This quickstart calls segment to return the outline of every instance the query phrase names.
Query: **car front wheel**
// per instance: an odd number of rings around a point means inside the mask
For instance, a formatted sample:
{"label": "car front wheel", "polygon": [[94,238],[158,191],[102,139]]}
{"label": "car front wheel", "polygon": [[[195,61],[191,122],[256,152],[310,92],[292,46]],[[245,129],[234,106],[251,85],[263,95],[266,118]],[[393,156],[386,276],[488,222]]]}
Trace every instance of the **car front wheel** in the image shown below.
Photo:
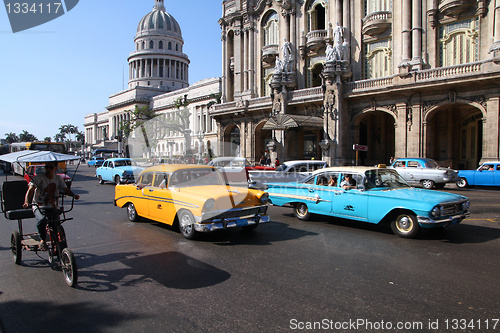
{"label": "car front wheel", "polygon": [[427,189],[432,189],[434,186],[434,181],[430,180],[422,180],[421,183],[422,186]]}
{"label": "car front wheel", "polygon": [[193,239],[195,237],[196,233],[194,226],[195,221],[194,217],[191,212],[187,211],[188,210],[184,210],[179,213],[178,218],[179,230],[185,238],[189,239]]}
{"label": "car front wheel", "polygon": [[302,203],[298,203],[294,208],[294,216],[300,220],[309,220],[309,219],[311,215],[306,204]]}
{"label": "car front wheel", "polygon": [[466,178],[461,177],[456,183],[456,186],[460,188],[464,188],[468,187],[468,183],[466,179]]}
{"label": "car front wheel", "polygon": [[397,216],[398,217],[391,222],[391,228],[394,233],[399,236],[405,238],[413,238],[417,234],[420,227],[418,223],[417,218],[414,214],[409,213],[405,213]]}
{"label": "car front wheel", "polygon": [[133,222],[138,222],[140,218],[133,203],[129,203],[127,206],[127,211],[128,219]]}
{"label": "car front wheel", "polygon": [[118,185],[120,184],[120,177],[121,176],[117,175],[115,177],[115,184]]}

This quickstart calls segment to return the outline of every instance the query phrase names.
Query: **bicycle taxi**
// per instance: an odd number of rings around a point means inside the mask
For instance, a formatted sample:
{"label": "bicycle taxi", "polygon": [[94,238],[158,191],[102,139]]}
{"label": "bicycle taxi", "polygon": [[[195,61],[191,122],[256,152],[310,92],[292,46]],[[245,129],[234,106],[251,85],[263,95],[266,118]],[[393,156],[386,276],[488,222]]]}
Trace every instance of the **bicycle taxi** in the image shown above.
{"label": "bicycle taxi", "polygon": [[[59,198],[60,204],[58,209],[39,209],[47,220],[47,239],[45,249],[39,249],[40,238],[38,233],[24,233],[23,228],[23,220],[35,218],[32,207],[22,208],[28,188],[28,182],[25,180],[15,180],[9,181],[6,179],[1,188],[1,209],[6,219],[18,221],[18,229],[11,234],[11,249],[15,264],[21,265],[22,255],[22,251],[33,251],[39,258],[44,259],[38,252],[47,252],[50,265],[57,269],[61,269],[64,275],[65,281],[69,286],[74,287],[78,281],[77,265],[72,251],[68,248],[64,229],[62,223],[73,219],[65,216],[69,212],[73,209],[75,198],[72,198],[71,203],[67,209],[64,205],[65,194],[60,194]],[[79,160],[78,156],[56,153],[48,151],[40,151],[26,150],[18,152],[2,155],[0,155],[0,160],[10,163],[40,163]]]}

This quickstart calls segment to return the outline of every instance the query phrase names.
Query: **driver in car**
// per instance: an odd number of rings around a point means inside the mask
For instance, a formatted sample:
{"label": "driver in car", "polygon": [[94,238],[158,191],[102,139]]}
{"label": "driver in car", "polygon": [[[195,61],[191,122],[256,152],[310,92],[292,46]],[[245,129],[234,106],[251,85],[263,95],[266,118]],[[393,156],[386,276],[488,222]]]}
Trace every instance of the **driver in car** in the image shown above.
{"label": "driver in car", "polygon": [[66,194],[66,195],[74,197],[77,201],[79,199],[79,195],[73,193],[66,185],[62,177],[56,174],[57,162],[45,162],[45,173],[40,173],[33,177],[28,185],[28,188],[23,206],[24,208],[28,208],[32,202],[32,208],[37,222],[36,226],[41,240],[38,246],[40,250],[46,250],[46,245],[45,241],[46,235],[46,228],[48,221],[45,215],[48,211],[58,209],[59,207],[58,199],[60,190]]}

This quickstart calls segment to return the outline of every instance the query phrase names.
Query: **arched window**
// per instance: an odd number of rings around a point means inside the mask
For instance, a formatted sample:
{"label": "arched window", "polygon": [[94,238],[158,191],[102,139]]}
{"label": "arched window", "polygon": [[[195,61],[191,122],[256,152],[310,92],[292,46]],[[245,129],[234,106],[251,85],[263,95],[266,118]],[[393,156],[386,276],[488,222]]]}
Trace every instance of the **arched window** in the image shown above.
{"label": "arched window", "polygon": [[326,12],[324,2],[323,0],[315,0],[310,2],[307,13],[308,15],[308,32],[319,30],[326,30]]}
{"label": "arched window", "polygon": [[264,44],[265,46],[270,45],[279,45],[279,16],[276,12],[272,12],[271,14],[267,16],[266,20],[264,21],[263,32]]}
{"label": "arched window", "polygon": [[382,40],[365,44],[364,49],[364,75],[365,79],[377,78],[381,77],[390,76],[392,73],[392,61],[391,40],[389,39]]}
{"label": "arched window", "polygon": [[478,61],[479,57],[479,33],[478,29],[479,25],[479,20],[478,17],[441,26],[439,30],[439,60],[440,66],[449,66]]}
{"label": "arched window", "polygon": [[172,50],[172,43],[170,42],[168,42],[168,50]]}
{"label": "arched window", "polygon": [[149,43],[149,48],[152,49],[154,48],[154,43],[155,42],[151,41]]}
{"label": "arched window", "polygon": [[180,51],[178,49],[178,44],[176,44],[176,51]]}
{"label": "arched window", "polygon": [[163,41],[159,41],[159,49],[163,49]]}

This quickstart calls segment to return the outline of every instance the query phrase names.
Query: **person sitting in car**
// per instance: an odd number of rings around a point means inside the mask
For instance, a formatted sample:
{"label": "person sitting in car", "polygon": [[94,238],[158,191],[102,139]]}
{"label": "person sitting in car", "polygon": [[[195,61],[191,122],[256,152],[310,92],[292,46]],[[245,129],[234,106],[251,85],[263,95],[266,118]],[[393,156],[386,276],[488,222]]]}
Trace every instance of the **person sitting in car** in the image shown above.
{"label": "person sitting in car", "polygon": [[344,177],[344,178],[340,184],[340,188],[341,187],[346,190],[352,189],[355,188],[356,184],[356,181],[353,179],[351,174],[346,174]]}

